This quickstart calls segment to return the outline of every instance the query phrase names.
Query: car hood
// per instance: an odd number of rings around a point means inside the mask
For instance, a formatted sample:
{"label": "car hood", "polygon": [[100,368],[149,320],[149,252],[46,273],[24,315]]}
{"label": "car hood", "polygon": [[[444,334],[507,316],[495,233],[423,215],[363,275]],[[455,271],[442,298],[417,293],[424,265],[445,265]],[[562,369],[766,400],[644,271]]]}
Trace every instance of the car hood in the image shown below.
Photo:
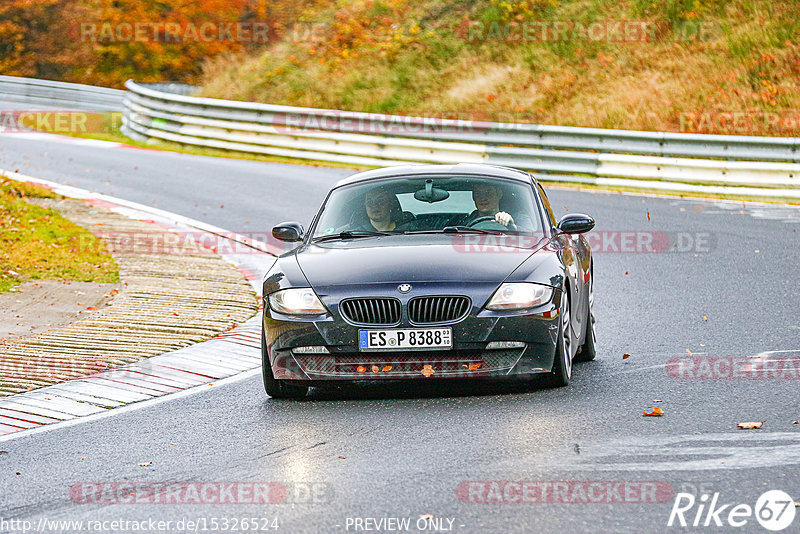
{"label": "car hood", "polygon": [[454,237],[440,236],[433,240],[427,235],[425,240],[418,236],[367,238],[349,241],[337,241],[303,245],[295,253],[299,265],[310,284],[315,287],[344,285],[419,282],[491,282],[499,284],[523,262],[544,244],[537,239],[525,241],[525,246],[519,246],[515,243],[494,244],[483,235],[479,246],[473,246],[475,241],[466,241],[459,235]]}

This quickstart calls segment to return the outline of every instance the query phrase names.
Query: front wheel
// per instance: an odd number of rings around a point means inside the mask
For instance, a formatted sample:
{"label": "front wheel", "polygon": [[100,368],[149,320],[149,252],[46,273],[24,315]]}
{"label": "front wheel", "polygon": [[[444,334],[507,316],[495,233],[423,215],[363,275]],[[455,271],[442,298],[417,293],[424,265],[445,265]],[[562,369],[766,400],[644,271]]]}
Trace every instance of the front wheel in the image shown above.
{"label": "front wheel", "polygon": [[562,306],[560,312],[560,318],[559,331],[557,339],[553,367],[551,371],[546,377],[546,384],[550,387],[563,387],[568,385],[571,375],[572,367],[571,344],[571,336],[569,335],[570,321],[570,304],[567,295],[567,291],[565,288],[564,292]]}
{"label": "front wheel", "polygon": [[286,384],[285,381],[275,379],[272,371],[265,340],[264,326],[262,326],[261,346],[262,356],[262,373],[264,388],[266,392],[270,397],[278,399],[299,399],[305,397],[308,391],[308,386],[301,386],[290,384]]}

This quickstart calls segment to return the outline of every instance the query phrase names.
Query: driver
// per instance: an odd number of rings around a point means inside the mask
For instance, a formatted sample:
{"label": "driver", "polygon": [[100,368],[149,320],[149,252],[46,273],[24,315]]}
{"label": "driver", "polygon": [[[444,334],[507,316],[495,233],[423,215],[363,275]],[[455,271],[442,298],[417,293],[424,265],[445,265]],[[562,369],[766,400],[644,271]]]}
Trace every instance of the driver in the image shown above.
{"label": "driver", "polygon": [[516,223],[514,219],[509,213],[500,210],[500,201],[503,196],[503,191],[501,187],[487,183],[475,183],[472,187],[472,198],[476,206],[476,210],[457,221],[450,222],[460,226],[468,226],[481,217],[493,217],[495,222],[507,227],[511,224],[513,229],[518,226],[528,228],[530,222],[528,218],[524,215],[520,217],[520,224]]}
{"label": "driver", "polygon": [[393,216],[397,206],[399,209],[399,203],[395,195],[383,189],[377,188],[367,192],[365,198],[365,208],[370,224],[375,230],[382,231],[391,231],[396,229],[396,222]]}

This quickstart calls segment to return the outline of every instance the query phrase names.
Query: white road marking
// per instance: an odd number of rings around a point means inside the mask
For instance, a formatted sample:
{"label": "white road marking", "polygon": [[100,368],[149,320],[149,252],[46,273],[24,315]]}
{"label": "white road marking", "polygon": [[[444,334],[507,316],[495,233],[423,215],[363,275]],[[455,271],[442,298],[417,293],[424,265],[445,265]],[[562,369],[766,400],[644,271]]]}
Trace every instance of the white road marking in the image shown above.
{"label": "white road marking", "polygon": [[[144,408],[149,408],[162,403],[196,394],[205,391],[205,387],[201,385],[174,393],[131,404],[85,417],[74,418],[57,423],[44,425],[28,430],[0,436],[0,443],[22,438],[32,437],[39,434],[94,421]],[[216,388],[241,381],[260,374],[260,367],[213,382]]]}
{"label": "white road marking", "polygon": [[119,148],[129,146],[122,143],[100,140],[79,138],[48,133],[30,131],[32,132],[0,132],[0,135],[5,136],[13,137],[17,139],[21,139],[33,141],[43,141],[82,146],[87,146],[99,148]]}
{"label": "white road marking", "polygon": [[[246,378],[258,372],[261,364],[260,343],[261,314],[258,313],[247,322],[213,339],[125,366],[29,392],[0,399],[0,424],[13,425],[5,409],[32,414],[31,421],[42,421],[37,416],[63,420],[57,423],[0,436],[0,441],[14,439],[47,429],[64,427],[65,422],[73,423],[93,420],[99,416],[108,416],[139,405],[148,406],[155,400],[169,400],[181,394],[197,393],[204,390],[196,386],[216,381],[225,382],[237,377]],[[257,249],[251,254],[222,254],[225,260],[249,274],[247,278],[259,296],[261,292],[261,276],[276,261],[273,255],[259,252],[270,252],[271,246],[204,223],[165,211],[86,190],[32,177],[4,171],[0,169],[0,173],[15,179],[41,184],[62,195],[73,198],[104,201],[112,211],[134,219],[154,222],[179,233],[199,230],[251,245]]]}
{"label": "white road marking", "polygon": [[[562,453],[531,458],[536,463],[552,468],[568,470],[613,471],[696,471],[775,467],[800,464],[800,433],[779,432],[771,433],[734,431],[730,433],[695,434],[671,436],[635,436],[598,444],[594,443],[581,444],[580,455],[565,457]],[[685,460],[674,460],[678,457],[685,457]]]}

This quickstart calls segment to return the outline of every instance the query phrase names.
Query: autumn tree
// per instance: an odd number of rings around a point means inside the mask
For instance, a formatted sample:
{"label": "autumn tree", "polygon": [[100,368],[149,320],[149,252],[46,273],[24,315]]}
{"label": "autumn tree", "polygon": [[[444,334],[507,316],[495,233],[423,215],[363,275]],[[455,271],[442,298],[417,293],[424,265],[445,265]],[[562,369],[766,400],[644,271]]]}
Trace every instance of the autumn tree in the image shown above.
{"label": "autumn tree", "polygon": [[4,0],[0,5],[0,73],[9,75],[51,77],[58,77],[66,73],[66,69],[59,67],[64,51],[75,45],[65,41],[66,20],[64,13],[80,13],[79,0]]}
{"label": "autumn tree", "polygon": [[288,0],[3,0],[0,6],[0,74],[37,77],[119,87],[128,79],[143,81],[198,81],[204,61],[220,54],[236,54],[266,46],[271,41],[281,36],[280,28],[292,23],[312,2]]}

